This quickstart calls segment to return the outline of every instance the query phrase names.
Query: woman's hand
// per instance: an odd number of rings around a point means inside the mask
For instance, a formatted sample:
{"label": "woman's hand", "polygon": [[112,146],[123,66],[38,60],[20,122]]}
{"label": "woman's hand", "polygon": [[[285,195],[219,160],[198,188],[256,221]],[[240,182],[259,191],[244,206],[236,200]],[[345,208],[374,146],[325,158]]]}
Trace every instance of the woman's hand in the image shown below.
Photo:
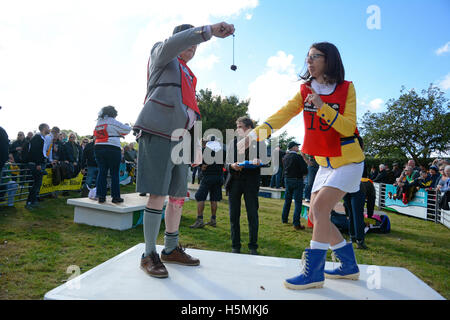
{"label": "woman's hand", "polygon": [[324,103],[318,94],[316,93],[312,87],[306,86],[313,92],[309,94],[308,95],[305,100],[305,103],[313,104],[316,110],[320,110]]}

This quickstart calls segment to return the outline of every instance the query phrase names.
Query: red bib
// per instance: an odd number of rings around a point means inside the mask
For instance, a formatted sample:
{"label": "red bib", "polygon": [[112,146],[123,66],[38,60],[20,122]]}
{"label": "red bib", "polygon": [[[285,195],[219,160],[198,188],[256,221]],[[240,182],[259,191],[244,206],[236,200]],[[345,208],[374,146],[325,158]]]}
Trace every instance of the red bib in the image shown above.
{"label": "red bib", "polygon": [[[303,116],[304,120],[305,132],[304,140],[302,148],[302,152],[312,156],[333,157],[337,157],[341,156],[341,148],[340,135],[332,126],[337,117],[329,123],[317,115],[315,111],[308,111],[308,105],[304,105]],[[345,81],[335,87],[335,91],[329,95],[320,95],[323,102],[339,112],[339,114],[343,114],[345,109],[345,105],[347,98],[349,86],[351,82]],[[313,93],[306,87],[312,85],[309,83],[301,85],[300,90],[304,102],[308,94]]]}
{"label": "red bib", "polygon": [[186,64],[182,59],[178,58],[180,65],[181,78],[182,100],[184,105],[185,105],[194,111],[200,116],[200,111],[197,104],[196,95],[196,88],[197,80],[195,76]]}
{"label": "red bib", "polygon": [[96,126],[94,131],[94,135],[96,138],[95,143],[104,143],[108,142],[109,136],[107,130],[107,124],[103,124],[103,125]]}

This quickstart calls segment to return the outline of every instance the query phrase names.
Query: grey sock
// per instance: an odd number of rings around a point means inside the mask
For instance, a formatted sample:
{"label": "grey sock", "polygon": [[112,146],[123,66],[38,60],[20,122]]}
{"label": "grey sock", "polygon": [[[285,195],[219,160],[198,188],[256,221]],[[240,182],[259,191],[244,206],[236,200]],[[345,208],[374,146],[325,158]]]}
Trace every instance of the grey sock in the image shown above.
{"label": "grey sock", "polygon": [[156,252],[156,243],[161,223],[162,215],[162,210],[151,209],[146,207],[144,211],[143,225],[145,244],[145,256],[148,256],[152,252]]}
{"label": "grey sock", "polygon": [[166,254],[170,254],[178,245],[179,234],[178,231],[177,232],[171,233],[165,232],[164,242],[165,246],[164,251]]}

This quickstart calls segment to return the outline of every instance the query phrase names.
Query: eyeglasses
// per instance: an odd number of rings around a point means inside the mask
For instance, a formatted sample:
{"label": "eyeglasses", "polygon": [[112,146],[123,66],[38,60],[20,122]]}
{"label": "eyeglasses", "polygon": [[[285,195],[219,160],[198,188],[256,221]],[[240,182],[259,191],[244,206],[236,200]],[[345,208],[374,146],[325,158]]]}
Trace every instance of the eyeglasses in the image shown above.
{"label": "eyeglasses", "polygon": [[321,56],[325,57],[324,56],[326,55],[322,54],[311,54],[313,55],[308,55],[305,60],[307,61],[310,60],[314,61],[318,59]]}

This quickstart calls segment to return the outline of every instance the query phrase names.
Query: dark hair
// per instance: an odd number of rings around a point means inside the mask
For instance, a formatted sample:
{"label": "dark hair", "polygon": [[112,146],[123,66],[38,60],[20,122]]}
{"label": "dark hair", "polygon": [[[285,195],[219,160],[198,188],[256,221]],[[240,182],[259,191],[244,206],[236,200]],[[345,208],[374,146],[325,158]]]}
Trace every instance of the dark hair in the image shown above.
{"label": "dark hair", "polygon": [[[328,42],[322,42],[318,43],[315,43],[310,47],[318,50],[325,55],[326,69],[324,75],[325,81],[328,83],[334,83],[341,84],[345,79],[345,71],[340,54],[336,46]],[[312,80],[309,70],[306,69],[306,72],[302,75],[300,75],[300,78],[306,81]]]}
{"label": "dark hair", "polygon": [[48,124],[44,123],[40,124],[38,128],[40,130],[38,131],[42,131],[45,127],[48,127]]}
{"label": "dark hair", "polygon": [[118,114],[116,110],[113,106],[105,106],[107,107],[103,107],[99,113],[98,118],[98,119],[102,119],[106,116],[113,118],[115,118],[117,115]]}
{"label": "dark hair", "polygon": [[189,24],[181,24],[183,25],[176,26],[173,31],[173,35],[180,32],[193,28],[194,28],[194,26]]}
{"label": "dark hair", "polygon": [[245,127],[254,129],[255,127],[253,120],[246,116],[242,116],[237,119],[236,122],[240,122],[244,124],[245,126]]}

